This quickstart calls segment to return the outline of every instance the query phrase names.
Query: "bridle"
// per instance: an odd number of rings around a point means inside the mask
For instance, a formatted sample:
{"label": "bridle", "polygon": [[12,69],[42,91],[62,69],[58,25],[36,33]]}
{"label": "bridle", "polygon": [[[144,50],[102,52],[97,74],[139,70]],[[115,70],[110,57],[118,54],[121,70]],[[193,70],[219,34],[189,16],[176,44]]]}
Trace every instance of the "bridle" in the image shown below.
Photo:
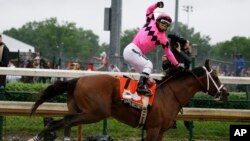
{"label": "bridle", "polygon": [[223,84],[222,84],[219,86],[218,86],[212,77],[211,74],[213,72],[212,68],[209,72],[205,66],[201,67],[204,69],[206,73],[207,85],[205,88],[204,85],[197,76],[193,73],[192,73],[199,82],[204,89],[205,89],[204,91],[207,95],[210,87],[209,79],[210,80],[211,80],[213,84],[217,90],[217,92],[214,97],[217,98],[222,96],[221,88],[222,89],[223,88]]}
{"label": "bridle", "polygon": [[[199,77],[192,71],[187,71],[191,73],[200,84],[201,85],[203,90],[202,91],[206,94],[208,94],[208,92],[210,88],[210,82],[209,84],[210,80],[209,82],[210,79],[217,90],[217,93],[212,97],[216,98],[213,100],[220,100],[220,99],[223,94],[221,90],[221,89],[225,88],[224,87],[222,83],[219,87],[216,83],[211,75],[211,74],[213,71],[213,70],[212,68],[209,72],[205,66],[201,67],[205,70],[207,82],[206,88],[205,85],[203,82],[202,83]],[[170,77],[159,84],[156,86],[159,87],[165,83],[167,81],[173,77],[175,76],[172,76]],[[177,98],[176,99],[179,101]]]}

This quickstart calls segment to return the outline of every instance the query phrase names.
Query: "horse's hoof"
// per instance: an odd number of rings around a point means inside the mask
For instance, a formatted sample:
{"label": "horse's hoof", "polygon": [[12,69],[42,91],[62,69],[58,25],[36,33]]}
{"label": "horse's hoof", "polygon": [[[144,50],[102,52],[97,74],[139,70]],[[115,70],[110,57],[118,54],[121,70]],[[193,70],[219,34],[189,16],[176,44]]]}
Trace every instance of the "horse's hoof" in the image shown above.
{"label": "horse's hoof", "polygon": [[70,141],[72,140],[68,137],[66,137],[65,136],[64,141]]}
{"label": "horse's hoof", "polygon": [[39,141],[39,139],[36,135],[34,138],[27,140],[30,141]]}

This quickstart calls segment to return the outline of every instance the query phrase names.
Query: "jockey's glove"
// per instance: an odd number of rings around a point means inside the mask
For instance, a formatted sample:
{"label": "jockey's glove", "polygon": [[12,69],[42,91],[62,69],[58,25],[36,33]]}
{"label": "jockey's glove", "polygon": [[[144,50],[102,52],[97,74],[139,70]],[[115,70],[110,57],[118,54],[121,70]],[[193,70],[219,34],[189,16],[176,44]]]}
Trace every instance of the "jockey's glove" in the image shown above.
{"label": "jockey's glove", "polygon": [[163,8],[164,7],[164,3],[162,1],[158,1],[160,2],[157,2],[157,7],[159,8]]}

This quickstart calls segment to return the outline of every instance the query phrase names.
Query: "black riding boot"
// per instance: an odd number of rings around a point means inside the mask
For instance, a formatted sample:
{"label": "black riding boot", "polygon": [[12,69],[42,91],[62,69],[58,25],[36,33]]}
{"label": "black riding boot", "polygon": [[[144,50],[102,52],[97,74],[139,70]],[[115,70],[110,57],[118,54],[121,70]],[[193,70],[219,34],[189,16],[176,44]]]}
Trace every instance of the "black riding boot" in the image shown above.
{"label": "black riding boot", "polygon": [[142,94],[146,96],[151,96],[152,95],[150,91],[147,87],[146,85],[147,77],[148,76],[142,76],[144,75],[140,76],[140,78],[138,84],[137,92]]}

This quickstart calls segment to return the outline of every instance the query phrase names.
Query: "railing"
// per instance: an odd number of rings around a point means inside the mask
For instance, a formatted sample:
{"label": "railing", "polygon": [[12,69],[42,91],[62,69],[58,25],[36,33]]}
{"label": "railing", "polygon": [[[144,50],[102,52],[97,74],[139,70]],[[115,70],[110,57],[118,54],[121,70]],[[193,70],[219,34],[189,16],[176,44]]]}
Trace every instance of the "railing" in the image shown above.
{"label": "railing", "polygon": [[[11,75],[30,76],[37,76],[56,77],[62,77],[69,78],[78,77],[86,75],[106,74],[114,76],[119,75],[124,75],[137,79],[139,78],[139,74],[138,73],[118,72],[110,72],[96,71],[92,71],[66,70],[46,69],[39,69],[19,68],[12,68],[0,67],[0,74],[3,75]],[[250,84],[250,77],[239,77],[219,76],[220,79],[222,83],[229,84]],[[151,74],[151,77],[156,79],[160,79],[162,76],[162,74]]]}
{"label": "railing", "polygon": [[[223,109],[201,108],[183,108],[183,114],[179,114],[176,119],[185,120],[205,120],[228,121],[235,121],[246,122],[244,121],[250,122],[250,110],[234,109]],[[138,73],[110,72],[90,71],[61,70],[41,69],[13,68],[8,68],[0,67],[0,75],[8,75],[31,76],[37,76],[56,77],[73,78],[82,76],[87,75],[106,74],[114,76],[119,75],[125,75],[136,79],[140,78]],[[17,115],[28,116],[33,103],[31,102],[20,102],[0,101],[0,115]],[[67,113],[67,107],[65,103],[45,103],[37,109],[36,116],[61,116]],[[250,77],[237,77],[219,76],[222,83],[227,84],[250,84]],[[151,77],[159,80],[162,76],[161,74],[152,74]],[[248,98],[250,97],[247,91]]]}
{"label": "railing", "polygon": [[[246,121],[250,122],[250,110],[229,109],[223,109],[203,108],[183,108],[183,114],[179,113],[179,114],[176,119],[185,120],[202,120],[231,121],[241,121],[239,122]],[[29,116],[31,108],[34,103],[32,102],[28,102],[8,101],[0,101],[0,115],[9,116]],[[39,107],[34,115],[35,116],[43,116],[49,117],[47,116],[53,117],[62,116],[68,112],[68,109],[66,103],[44,103]]]}

